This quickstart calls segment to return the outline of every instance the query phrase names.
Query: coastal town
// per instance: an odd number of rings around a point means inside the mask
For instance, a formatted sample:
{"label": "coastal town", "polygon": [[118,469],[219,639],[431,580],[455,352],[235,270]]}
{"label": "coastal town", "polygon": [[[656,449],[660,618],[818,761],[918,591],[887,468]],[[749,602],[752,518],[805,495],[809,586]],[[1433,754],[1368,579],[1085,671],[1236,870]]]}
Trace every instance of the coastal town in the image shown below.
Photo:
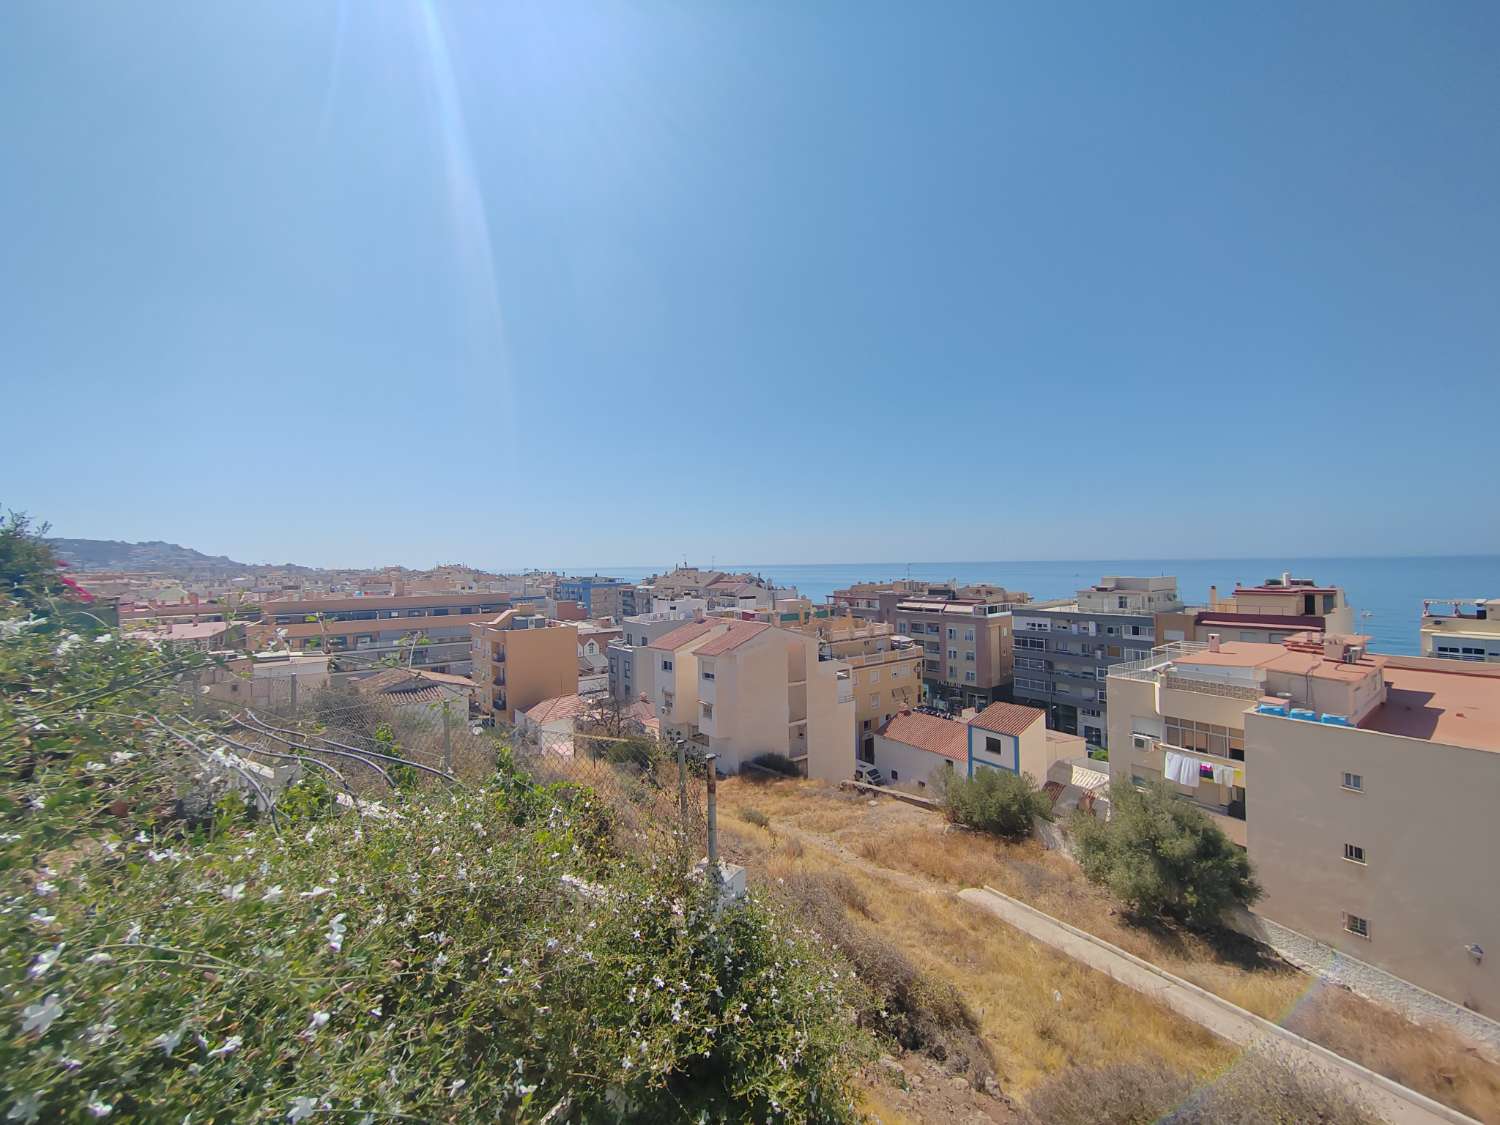
{"label": "coastal town", "polygon": [[[1348,958],[1469,1012],[1500,1014],[1500,982],[1483,951],[1500,943],[1500,904],[1465,891],[1488,880],[1492,802],[1500,782],[1500,601],[1428,601],[1412,609],[1420,656],[1374,652],[1340,586],[1283,571],[1256,584],[1211,588],[1207,605],[1184,605],[1172,576],[1104,576],[1066,600],[1040,600],[1006,587],[901,580],[852,584],[817,602],[756,575],[682,566],[635,583],[601,575],[495,574],[452,565],[427,571],[279,572],[171,576],[99,571],[78,574],[127,637],[170,650],[195,649],[218,658],[202,685],[208,698],[251,706],[278,706],[338,684],[412,705],[440,706],[476,724],[569,737],[609,710],[641,735],[682,742],[726,776],[778,760],[814,781],[863,783],[920,796],[937,791],[945,775],[997,770],[1031,776],[1060,808],[1110,816],[1110,789],[1163,782],[1247,853],[1266,888],[1255,914],[1259,932],[1311,959]],[[1405,817],[1411,808],[1442,809],[1442,816]]]}

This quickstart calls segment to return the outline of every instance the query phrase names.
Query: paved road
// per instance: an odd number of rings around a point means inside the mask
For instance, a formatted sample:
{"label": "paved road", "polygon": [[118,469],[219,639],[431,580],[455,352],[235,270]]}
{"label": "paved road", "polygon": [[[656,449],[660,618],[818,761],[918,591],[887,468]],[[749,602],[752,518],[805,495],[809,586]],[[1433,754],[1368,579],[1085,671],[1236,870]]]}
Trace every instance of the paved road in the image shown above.
{"label": "paved road", "polygon": [[1336,1055],[1147,962],[991,888],[960,890],[961,898],[993,914],[1037,940],[1145,994],[1228,1041],[1287,1059],[1298,1067],[1315,1069],[1343,1086],[1394,1125],[1478,1125],[1473,1119]]}

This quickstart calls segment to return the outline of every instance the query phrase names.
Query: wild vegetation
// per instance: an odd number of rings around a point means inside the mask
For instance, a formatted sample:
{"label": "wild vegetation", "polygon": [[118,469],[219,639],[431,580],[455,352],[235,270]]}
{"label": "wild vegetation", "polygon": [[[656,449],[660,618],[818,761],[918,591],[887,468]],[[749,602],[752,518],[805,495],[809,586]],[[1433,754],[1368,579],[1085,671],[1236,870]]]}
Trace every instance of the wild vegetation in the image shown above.
{"label": "wild vegetation", "polygon": [[1262,894],[1247,858],[1204,813],[1176,797],[1164,781],[1143,789],[1130,786],[1112,787],[1113,814],[1107,821],[1077,813],[1071,823],[1079,863],[1086,877],[1110,890],[1135,916],[1148,919],[1164,917],[1199,928],[1217,925],[1231,907],[1252,905]]}
{"label": "wild vegetation", "polygon": [[955,823],[1013,840],[1024,839],[1032,833],[1034,818],[1051,819],[1051,802],[1029,774],[1016,774],[1005,770],[983,769],[970,778],[948,771],[942,777],[941,799],[948,818]]}
{"label": "wild vegetation", "polygon": [[[339,812],[330,771],[309,772],[268,809],[253,777],[226,748],[226,733],[198,713],[188,688],[195,665],[111,634],[57,629],[44,576],[16,581],[7,571],[0,643],[0,1024],[0,1111],[9,1121],[219,1118],[303,1120],[316,1114],[362,1119],[493,1120],[636,1118],[839,1121],[854,1117],[850,1080],[870,1042],[853,1020],[847,969],[762,902],[727,911],[678,865],[620,848],[612,808],[587,786],[539,782],[498,746],[486,772],[466,783],[409,770],[379,808]],[[0,538],[35,534],[12,520]],[[42,553],[20,569],[51,565]],[[23,555],[11,541],[0,558]]]}

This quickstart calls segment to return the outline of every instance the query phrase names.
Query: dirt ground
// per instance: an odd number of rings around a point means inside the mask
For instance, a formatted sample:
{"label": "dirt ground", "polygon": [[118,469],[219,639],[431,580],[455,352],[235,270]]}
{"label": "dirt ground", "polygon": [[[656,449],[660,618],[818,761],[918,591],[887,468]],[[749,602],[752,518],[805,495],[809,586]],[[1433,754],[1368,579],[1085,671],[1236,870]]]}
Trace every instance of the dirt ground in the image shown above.
{"label": "dirt ground", "polygon": [[[1303,973],[1252,941],[1232,935],[1215,941],[1175,928],[1146,929],[1128,922],[1108,895],[1087,882],[1071,861],[1032,842],[1014,845],[952,827],[937,813],[888,798],[874,798],[815,782],[735,778],[719,786],[724,851],[762,883],[801,870],[833,870],[856,881],[870,898],[869,923],[924,970],[957,986],[978,1012],[982,1036],[994,1054],[1001,1097],[971,1091],[969,1100],[957,1098],[952,1084],[907,1081],[906,1088],[872,1079],[872,1111],[883,1120],[1002,1121],[1038,1082],[1070,1066],[1153,1056],[1201,1080],[1233,1062],[1229,1048],[1174,1013],[1022,937],[953,897],[956,888],[987,884],[1075,925],[1346,1056],[1486,1122],[1500,1122],[1500,1062],[1448,1030],[1418,1027],[1396,1013]],[[921,1077],[931,1060],[896,1059]]]}

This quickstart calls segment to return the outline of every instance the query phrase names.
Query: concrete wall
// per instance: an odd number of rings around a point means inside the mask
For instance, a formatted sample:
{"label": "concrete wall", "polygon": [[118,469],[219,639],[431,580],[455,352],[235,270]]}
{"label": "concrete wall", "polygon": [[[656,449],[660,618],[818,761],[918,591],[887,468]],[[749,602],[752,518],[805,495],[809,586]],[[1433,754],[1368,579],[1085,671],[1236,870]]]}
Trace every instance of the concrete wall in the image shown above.
{"label": "concrete wall", "polygon": [[[837,673],[849,667],[841,661],[817,661],[815,648],[808,659],[807,706],[807,776],[828,781],[841,781],[852,776],[855,760],[856,732],[856,712],[854,699],[839,703]],[[916,691],[917,677],[908,674],[904,681]]]}
{"label": "concrete wall", "polygon": [[874,740],[875,766],[882,770],[891,783],[906,791],[929,795],[932,790],[932,776],[938,770],[959,769],[957,764],[940,755],[898,742],[877,734]]}
{"label": "concrete wall", "polygon": [[504,637],[507,716],[513,720],[516,712],[523,712],[547,699],[578,693],[577,630],[570,626],[555,626],[550,628],[507,630],[489,635]]}
{"label": "concrete wall", "polygon": [[[1245,719],[1247,764],[1255,771],[1255,788],[1247,798],[1250,856],[1266,889],[1258,914],[1493,1018],[1500,1013],[1500,895],[1494,894],[1495,806],[1500,790],[1500,754],[1374,732],[1251,714]],[[1345,931],[1346,912],[1369,920],[1368,939]],[[1359,773],[1364,785],[1358,793],[1342,788],[1343,772]],[[1346,843],[1364,848],[1365,864],[1343,857]],[[1465,949],[1473,943],[1487,951],[1480,961]]]}

